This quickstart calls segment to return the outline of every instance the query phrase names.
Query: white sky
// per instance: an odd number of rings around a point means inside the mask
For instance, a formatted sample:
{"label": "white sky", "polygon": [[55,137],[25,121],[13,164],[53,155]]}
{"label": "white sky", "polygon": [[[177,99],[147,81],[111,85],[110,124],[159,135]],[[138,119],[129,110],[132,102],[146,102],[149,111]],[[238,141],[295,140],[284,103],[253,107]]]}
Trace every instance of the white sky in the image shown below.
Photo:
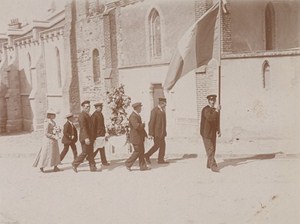
{"label": "white sky", "polygon": [[[30,23],[33,19],[40,19],[46,16],[53,0],[0,0],[0,33],[6,33],[8,25],[13,18],[19,18],[19,21],[23,22],[22,21],[26,20]],[[55,0],[57,7],[62,6],[60,5],[64,4],[64,0]]]}

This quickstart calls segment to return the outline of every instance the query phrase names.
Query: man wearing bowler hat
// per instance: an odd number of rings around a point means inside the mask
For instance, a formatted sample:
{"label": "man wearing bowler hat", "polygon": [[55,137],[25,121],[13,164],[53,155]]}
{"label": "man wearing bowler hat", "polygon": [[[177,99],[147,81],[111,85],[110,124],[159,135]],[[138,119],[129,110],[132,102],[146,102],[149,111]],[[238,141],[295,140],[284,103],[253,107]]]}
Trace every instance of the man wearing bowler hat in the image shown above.
{"label": "man wearing bowler hat", "polygon": [[166,114],[165,110],[166,104],[166,98],[159,98],[159,105],[152,109],[150,117],[149,126],[149,136],[152,140],[154,137],[154,144],[146,154],[145,152],[145,157],[146,161],[150,164],[151,163],[150,158],[159,148],[158,160],[158,164],[167,164],[168,162],[164,160],[165,152],[165,146],[166,148],[165,137],[167,136],[166,127]]}
{"label": "man wearing bowler hat", "polygon": [[125,165],[128,170],[131,171],[131,168],[135,161],[139,158],[139,166],[141,171],[148,170],[150,170],[149,169],[146,164],[144,157],[144,141],[146,136],[147,138],[147,134],[144,128],[145,128],[145,123],[142,123],[142,120],[140,115],[142,108],[142,104],[139,102],[132,104],[133,110],[132,114],[129,117],[129,125],[130,129],[129,138],[130,143],[134,146],[134,151],[130,157],[125,161]]}
{"label": "man wearing bowler hat", "polygon": [[76,143],[78,139],[78,134],[76,129],[73,123],[74,119],[74,117],[72,113],[70,113],[66,115],[67,122],[64,124],[63,133],[62,144],[63,142],[64,146],[63,150],[60,155],[60,160],[62,161],[67,153],[69,149],[69,145],[70,146],[73,152],[74,160],[75,160],[77,156],[77,152]]}
{"label": "man wearing bowler hat", "polygon": [[[107,161],[105,153],[105,149],[104,146],[106,130],[105,129],[104,118],[102,112],[103,104],[101,103],[98,103],[94,104],[96,110],[95,111],[92,115],[91,117],[93,125],[93,129],[95,140],[95,147],[100,147],[95,149],[97,150],[93,153],[94,158],[97,154],[99,150],[100,153],[100,157],[102,165],[106,166],[110,165]],[[101,146],[97,145],[97,138],[98,138],[102,139],[101,144],[102,142]]]}
{"label": "man wearing bowler hat", "polygon": [[200,133],[202,137],[207,156],[207,168],[212,170],[214,172],[219,172],[216,161],[215,162],[216,141],[216,137],[217,133],[219,138],[221,135],[219,127],[219,111],[221,110],[221,106],[219,104],[216,108],[215,105],[217,96],[215,95],[207,95],[208,105],[203,108],[202,111],[201,116]]}
{"label": "man wearing bowler hat", "polygon": [[73,161],[72,166],[73,170],[77,173],[77,167],[83,162],[87,155],[89,157],[88,158],[90,169],[93,172],[97,170],[94,159],[93,154],[93,144],[94,140],[93,129],[92,121],[89,113],[90,111],[90,101],[86,100],[81,103],[82,108],[82,112],[79,115],[79,119],[78,117],[80,127],[79,140],[81,144],[82,149],[82,153]]}

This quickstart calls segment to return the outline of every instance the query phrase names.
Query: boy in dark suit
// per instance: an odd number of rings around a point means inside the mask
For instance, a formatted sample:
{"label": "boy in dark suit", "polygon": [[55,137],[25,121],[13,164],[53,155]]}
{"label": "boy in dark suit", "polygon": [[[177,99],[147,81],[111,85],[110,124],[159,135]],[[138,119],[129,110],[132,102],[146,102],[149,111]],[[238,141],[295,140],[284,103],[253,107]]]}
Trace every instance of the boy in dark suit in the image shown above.
{"label": "boy in dark suit", "polygon": [[70,146],[73,152],[74,160],[75,160],[77,156],[77,152],[76,143],[78,139],[78,136],[77,131],[73,123],[74,119],[74,118],[73,114],[70,113],[66,115],[67,122],[64,124],[63,133],[62,143],[64,144],[64,148],[60,155],[60,160],[62,161],[67,153],[69,149],[69,145]]}

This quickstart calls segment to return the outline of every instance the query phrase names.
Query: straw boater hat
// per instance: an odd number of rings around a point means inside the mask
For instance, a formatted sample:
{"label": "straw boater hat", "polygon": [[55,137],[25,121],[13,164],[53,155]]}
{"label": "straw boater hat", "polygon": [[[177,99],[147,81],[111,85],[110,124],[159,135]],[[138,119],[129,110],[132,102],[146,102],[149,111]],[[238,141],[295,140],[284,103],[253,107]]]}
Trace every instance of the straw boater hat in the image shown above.
{"label": "straw boater hat", "polygon": [[67,119],[74,116],[73,115],[72,113],[68,113],[65,117]]}
{"label": "straw boater hat", "polygon": [[102,106],[103,106],[103,103],[99,102],[94,104],[95,107]]}

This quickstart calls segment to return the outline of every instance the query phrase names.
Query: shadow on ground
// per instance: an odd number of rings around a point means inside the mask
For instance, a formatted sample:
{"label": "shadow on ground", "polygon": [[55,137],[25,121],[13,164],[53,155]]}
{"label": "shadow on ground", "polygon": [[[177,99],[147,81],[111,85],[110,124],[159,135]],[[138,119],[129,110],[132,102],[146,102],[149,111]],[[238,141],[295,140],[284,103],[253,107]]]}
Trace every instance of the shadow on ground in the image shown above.
{"label": "shadow on ground", "polygon": [[[173,158],[166,160],[170,163],[164,164],[158,164],[156,159],[149,159],[151,160],[151,164],[150,165],[151,169],[157,169],[155,168],[165,167],[177,162],[178,161],[188,159],[196,158],[199,156],[196,154],[185,154],[178,158]],[[120,167],[126,169],[125,164],[125,160],[128,158],[124,158],[122,159],[115,159],[110,161],[109,160],[110,164],[109,166],[102,166],[102,170],[106,170],[110,171],[116,169],[114,168]],[[87,161],[84,161],[83,163],[79,165],[78,170],[78,172],[88,171],[88,169],[87,169],[89,166]],[[64,167],[60,167],[61,170],[72,170],[71,162],[67,163],[63,163],[64,165],[68,165]],[[139,171],[138,164],[138,160],[137,160],[132,168],[132,171]],[[99,159],[95,159],[96,165],[99,170],[101,166],[101,163]]]}
{"label": "shadow on ground", "polygon": [[219,163],[218,164],[219,169],[226,168],[224,167],[231,166],[237,166],[245,164],[252,162],[256,160],[266,160],[273,159],[275,158],[277,154],[282,154],[282,152],[278,152],[274,153],[264,154],[259,154],[252,156],[240,158],[228,159],[224,159],[224,161]]}

